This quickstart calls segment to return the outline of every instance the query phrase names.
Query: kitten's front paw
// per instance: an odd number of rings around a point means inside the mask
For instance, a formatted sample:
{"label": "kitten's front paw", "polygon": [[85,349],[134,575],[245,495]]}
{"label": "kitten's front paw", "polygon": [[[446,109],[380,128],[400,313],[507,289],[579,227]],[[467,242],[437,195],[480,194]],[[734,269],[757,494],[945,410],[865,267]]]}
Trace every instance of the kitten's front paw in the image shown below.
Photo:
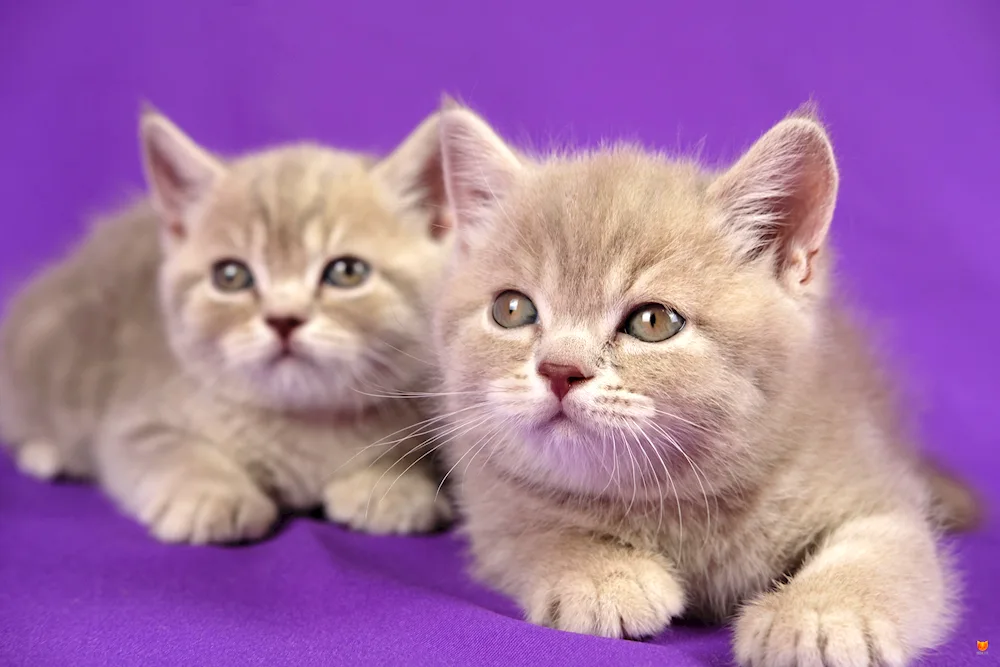
{"label": "kitten's front paw", "polygon": [[347,525],[357,530],[378,534],[428,532],[448,522],[452,519],[452,509],[445,495],[437,493],[437,486],[430,477],[421,472],[411,471],[398,476],[391,472],[383,476],[383,470],[367,468],[329,482],[324,491],[324,505],[327,516],[333,521]]}
{"label": "kitten's front paw", "polygon": [[849,598],[836,603],[828,601],[824,603],[787,587],[746,606],[738,617],[735,627],[734,649],[740,665],[752,667],[898,667],[906,664],[907,660],[895,626],[887,617]]}
{"label": "kitten's front paw", "polygon": [[530,622],[572,632],[617,638],[623,637],[638,638],[655,635],[669,625],[671,620],[683,612],[685,602],[683,589],[665,565],[650,558],[625,554],[595,554],[595,558],[538,584],[527,605],[527,617]]}
{"label": "kitten's front paw", "polygon": [[252,485],[226,482],[218,480],[191,479],[174,485],[152,490],[144,500],[138,514],[140,520],[149,527],[155,537],[164,542],[187,542],[192,544],[225,543],[259,539],[264,536],[277,520],[278,512],[275,503]]}
{"label": "kitten's front paw", "polygon": [[53,444],[44,440],[28,440],[15,449],[15,457],[17,465],[22,473],[44,481],[52,480],[63,472],[63,465],[62,456],[58,448]]}

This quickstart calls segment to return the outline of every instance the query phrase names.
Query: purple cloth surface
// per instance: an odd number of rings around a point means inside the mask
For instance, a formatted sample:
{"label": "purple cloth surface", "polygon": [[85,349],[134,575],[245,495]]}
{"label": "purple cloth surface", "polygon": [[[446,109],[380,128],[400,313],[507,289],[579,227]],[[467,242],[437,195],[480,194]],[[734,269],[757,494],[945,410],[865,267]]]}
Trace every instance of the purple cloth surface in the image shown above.
{"label": "purple cloth surface", "polygon": [[[729,159],[788,111],[812,96],[829,122],[842,167],[842,194],[834,226],[843,285],[872,316],[887,355],[902,373],[928,448],[975,484],[993,509],[1000,498],[997,326],[1000,322],[1000,226],[995,202],[1000,170],[1000,4],[994,0],[806,3],[696,3],[502,2],[258,2],[99,0],[85,2],[7,2],[0,3],[0,289],[3,295],[82,234],[87,215],[113,205],[142,185],[134,138],[138,99],[148,98],[204,144],[226,153],[304,137],[356,148],[387,150],[437,104],[441,91],[450,91],[484,112],[510,139],[539,147],[593,144],[605,137],[634,139],[669,150],[699,150],[711,161]],[[156,543],[89,486],[42,484],[20,477],[6,459],[0,461],[0,665],[179,664],[370,664],[729,665],[727,631],[680,627],[649,643],[613,641],[556,632],[522,623],[512,603],[468,580],[461,543],[456,537],[379,538],[356,535],[317,520],[295,519],[271,541],[242,548],[167,547]],[[947,645],[924,664],[986,666],[1000,659],[1000,525],[993,512],[981,532],[953,541],[966,582],[962,619]],[[991,640],[990,655],[976,655],[976,640]]]}

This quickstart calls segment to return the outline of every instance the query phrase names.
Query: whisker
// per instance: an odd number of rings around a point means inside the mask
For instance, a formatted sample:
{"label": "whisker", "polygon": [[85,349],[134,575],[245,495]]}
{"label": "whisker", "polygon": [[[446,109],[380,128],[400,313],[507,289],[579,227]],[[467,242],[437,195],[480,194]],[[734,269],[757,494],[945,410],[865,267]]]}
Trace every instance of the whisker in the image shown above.
{"label": "whisker", "polygon": [[658,408],[654,408],[654,412],[659,415],[665,416],[672,419],[683,423],[707,433],[715,433],[717,432],[707,427],[670,412]]}
{"label": "whisker", "polygon": [[609,434],[611,438],[612,448],[612,469],[609,476],[608,482],[602,490],[601,495],[605,493],[613,481],[617,483],[619,496],[621,492],[621,486],[620,481],[617,477],[618,463],[618,457],[616,439],[614,430],[610,430]]}
{"label": "whisker", "polygon": [[[657,482],[657,495],[660,501],[661,512],[660,517],[662,522],[662,497],[663,495],[661,485],[653,470],[653,464],[635,430],[635,424],[628,424],[628,428],[636,438],[637,444],[640,453],[646,461],[648,465],[648,471],[651,478]],[[649,490],[646,480],[646,474],[640,465],[640,475],[643,485],[644,496]]]}
{"label": "whisker", "polygon": [[[399,429],[381,438],[375,442],[360,448],[356,453],[345,461],[335,470],[334,474],[340,470],[366,451],[376,447],[387,447],[391,448],[413,437],[437,430],[437,427],[429,431],[421,430],[450,418],[457,414],[470,410],[483,407],[486,403],[478,403],[470,406],[426,419]],[[389,442],[385,440],[414,428],[415,431],[395,440]],[[447,423],[446,425],[439,428],[447,428]]]}
{"label": "whisker", "polygon": [[[665,461],[658,451],[659,449],[652,441],[642,428],[642,426],[637,424],[637,427],[649,443],[652,449],[658,458],[670,484],[676,503],[678,514],[678,531],[679,535],[678,539],[681,546],[683,545],[683,523],[681,502],[677,487],[673,480]],[[661,494],[661,520],[657,530],[659,532],[662,525],[662,517],[663,507]]]}
{"label": "whisker", "polygon": [[389,391],[379,394],[367,392],[352,387],[352,391],[366,396],[391,399],[394,398],[429,398],[449,396],[468,395],[476,395],[485,396],[488,392],[437,392],[415,391],[405,391],[393,392]]}
{"label": "whisker", "polygon": [[470,468],[475,459],[486,447],[492,440],[492,435],[498,433],[500,429],[506,420],[501,422],[499,426],[490,432],[490,439],[483,441],[483,438],[479,438],[482,443],[466,465],[465,473],[466,477]]}
{"label": "whisker", "polygon": [[[512,421],[513,417],[508,417],[501,421],[498,427],[494,431],[496,436],[499,436],[502,428]],[[489,462],[498,447],[494,445],[486,459],[482,464],[481,469],[484,469]],[[490,442],[492,443],[497,439],[492,435]]]}
{"label": "whisker", "polygon": [[[428,430],[423,430],[405,435],[401,438],[393,442],[391,447],[382,451],[368,466],[374,465],[394,447],[402,442],[413,439],[418,435],[423,435],[437,432],[430,440],[426,440],[422,443],[414,447],[413,450],[419,449],[435,439],[452,432],[466,423],[477,417],[474,416],[468,419],[460,420],[457,425],[449,419],[437,426]],[[387,446],[391,443],[383,443],[383,446]]]}
{"label": "whisker", "polygon": [[[667,440],[687,461],[695,475],[701,490],[705,504],[706,518],[706,527],[705,540],[706,544],[711,532],[711,524],[712,520],[710,503],[709,502],[707,492],[703,479],[707,482],[707,477],[704,472],[688,454],[684,450],[676,440],[675,438],[659,425],[651,421],[647,421],[647,424],[664,436]],[[718,516],[718,497],[713,493],[716,503],[716,513]]]}
{"label": "whisker", "polygon": [[[464,426],[468,426],[463,431],[442,441],[422,454],[407,466],[388,487],[381,497],[380,502],[386,497],[396,483],[410,470],[422,460],[430,455],[444,445],[459,437],[463,436],[477,427],[489,419],[488,415],[482,417],[477,421],[469,426],[469,422],[475,419],[464,422],[459,428],[454,430],[459,430]],[[397,461],[392,464],[378,479],[369,497],[368,504],[366,507],[366,516],[370,505],[371,499],[375,489],[388,472],[396,465]],[[421,447],[425,446],[434,440],[432,439],[421,445]],[[435,438],[443,436],[447,434],[440,434]]]}
{"label": "whisker", "polygon": [[384,345],[414,360],[432,367],[436,367],[438,365],[417,357],[404,350],[396,347],[387,341],[377,336],[372,336],[375,340]]}
{"label": "whisker", "polygon": [[475,448],[479,441],[476,443],[465,452],[445,474],[442,478],[435,493],[435,500],[440,493],[440,492],[451,473],[452,473],[467,455]]}
{"label": "whisker", "polygon": [[637,486],[636,472],[637,462],[631,449],[631,446],[624,432],[622,432],[623,442],[626,452],[629,456],[631,464],[632,480],[632,497],[626,508],[625,514],[623,520],[628,516],[636,500]]}

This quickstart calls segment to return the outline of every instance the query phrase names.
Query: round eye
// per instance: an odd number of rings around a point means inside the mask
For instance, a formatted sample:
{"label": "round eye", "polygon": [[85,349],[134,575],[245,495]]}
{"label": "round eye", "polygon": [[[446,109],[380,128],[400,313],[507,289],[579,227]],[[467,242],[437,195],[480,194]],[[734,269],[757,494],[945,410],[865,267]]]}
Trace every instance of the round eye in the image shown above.
{"label": "round eye", "polygon": [[365,261],[348,256],[335,259],[329,262],[323,272],[322,281],[328,285],[340,288],[349,288],[358,286],[366,280],[370,273],[370,267]]}
{"label": "round eye", "polygon": [[515,328],[534,324],[538,318],[537,310],[531,300],[520,292],[509,290],[502,293],[495,299],[492,309],[493,320],[503,328]]}
{"label": "round eye", "polygon": [[236,292],[249,289],[254,286],[254,277],[249,267],[244,263],[237,260],[227,259],[216,262],[212,269],[212,280],[215,287],[222,292]]}
{"label": "round eye", "polygon": [[667,340],[681,331],[685,324],[685,319],[676,311],[660,304],[646,304],[632,311],[623,323],[622,331],[633,337],[645,342],[653,343]]}

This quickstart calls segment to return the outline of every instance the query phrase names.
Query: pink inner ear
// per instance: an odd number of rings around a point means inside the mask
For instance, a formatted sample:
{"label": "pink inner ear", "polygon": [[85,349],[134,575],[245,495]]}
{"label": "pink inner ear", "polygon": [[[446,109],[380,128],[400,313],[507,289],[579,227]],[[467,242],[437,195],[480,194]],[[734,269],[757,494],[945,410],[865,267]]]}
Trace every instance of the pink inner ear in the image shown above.
{"label": "pink inner ear", "polygon": [[179,221],[174,220],[167,223],[167,231],[170,236],[177,240],[183,240],[186,238],[187,234],[185,226]]}
{"label": "pink inner ear", "polygon": [[442,150],[445,182],[456,226],[465,229],[473,227],[482,222],[483,212],[494,207],[498,199],[502,199],[514,181],[521,165],[516,156],[503,141],[485,122],[467,109],[450,109],[443,112],[440,137]]}
{"label": "pink inner ear", "polygon": [[437,212],[431,225],[431,235],[434,240],[441,240],[454,228],[454,215],[448,207],[443,205],[438,207]]}
{"label": "pink inner ear", "polygon": [[184,239],[187,235],[185,220],[192,206],[208,193],[223,171],[222,163],[202,149],[165,118],[155,114],[147,114],[141,119],[140,130],[148,184],[167,236],[174,239]]}
{"label": "pink inner ear", "polygon": [[710,192],[722,205],[730,230],[737,239],[744,256],[751,260],[769,250],[774,251],[777,262],[775,269],[780,275],[790,271],[798,284],[806,284],[813,279],[815,258],[823,246],[832,217],[838,184],[836,163],[824,129],[812,118],[791,118],[780,123],[767,133],[725,174],[711,187]]}

